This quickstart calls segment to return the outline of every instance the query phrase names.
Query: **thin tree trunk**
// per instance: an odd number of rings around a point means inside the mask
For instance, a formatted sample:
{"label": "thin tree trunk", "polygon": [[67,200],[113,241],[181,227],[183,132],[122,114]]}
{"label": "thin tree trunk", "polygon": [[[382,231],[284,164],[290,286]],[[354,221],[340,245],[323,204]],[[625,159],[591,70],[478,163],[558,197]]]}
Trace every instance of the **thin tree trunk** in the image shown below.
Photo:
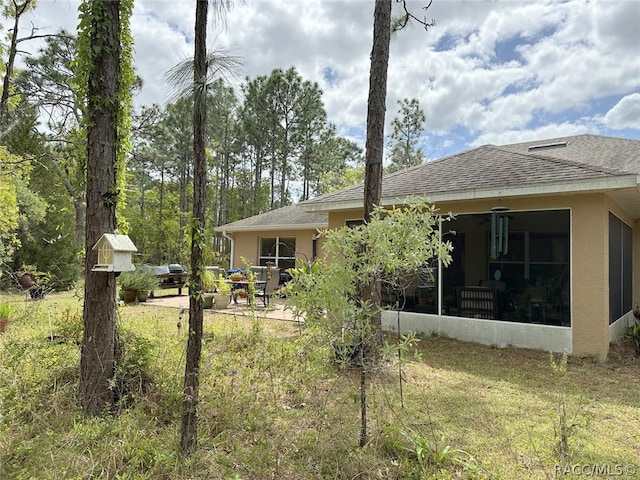
{"label": "thin tree trunk", "polygon": [[382,169],[384,142],[384,128],[386,107],[387,81],[391,27],[391,16],[392,0],[375,0],[373,44],[371,56],[370,78],[368,102],[366,143],[365,162],[364,218],[365,222],[369,221],[375,205],[380,203],[382,183]]}
{"label": "thin tree trunk", "polygon": [[0,135],[4,135],[4,126],[7,112],[8,114],[9,97],[11,77],[13,76],[13,72],[17,50],[19,26],[20,18],[32,2],[32,0],[25,0],[21,5],[14,1],[15,11],[14,24],[12,29],[10,31],[10,43],[8,59],[5,65],[5,75],[3,81],[2,93],[0,97]]}
{"label": "thin tree trunk", "polygon": [[206,77],[207,73],[206,54],[206,31],[208,11],[208,0],[197,0],[195,28],[194,79],[194,120],[193,124],[194,138],[194,195],[191,258],[191,274],[189,322],[189,333],[187,347],[183,396],[183,405],[181,439],[181,449],[183,454],[188,455],[194,452],[197,446],[197,411],[199,391],[199,372],[203,326],[203,303],[201,295],[197,295],[202,289],[202,280],[200,272],[202,261],[201,243],[204,237],[206,198],[206,169],[205,146],[206,110]]}
{"label": "thin tree trunk", "polygon": [[[374,209],[380,202],[382,186],[384,135],[384,128],[386,107],[387,81],[391,27],[391,20],[392,0],[375,0],[373,44],[371,58],[370,79],[368,103],[366,151],[365,156],[364,207],[363,216],[365,223],[369,222]],[[381,289],[379,278],[370,285],[366,287],[363,293],[363,298],[369,299],[374,305],[380,305]],[[381,316],[379,312],[372,317],[372,326],[377,343],[381,341]]]}
{"label": "thin tree trunk", "polygon": [[[361,414],[361,421],[360,444],[361,448],[365,447],[368,442],[367,423],[367,402],[366,379],[366,371],[364,354],[360,352],[360,360],[362,363],[360,369],[360,392]],[[362,346],[360,351],[364,350],[364,346]]]}
{"label": "thin tree trunk", "polygon": [[[368,104],[365,162],[364,205],[363,216],[365,223],[369,222],[374,209],[380,202],[382,186],[382,168],[384,141],[384,129],[386,106],[387,80],[391,26],[391,20],[392,0],[375,0],[374,19],[373,44],[371,56],[370,78]],[[372,338],[363,338],[361,348],[364,352],[368,345],[372,347],[366,356],[371,358],[363,358],[361,370],[361,427],[360,446],[366,445],[367,440],[366,364],[377,355],[376,346],[381,343],[381,316],[379,310],[371,319],[371,326]],[[371,285],[365,285],[362,291],[361,299],[370,300],[375,307],[380,305],[380,279],[375,279]]]}
{"label": "thin tree trunk", "polygon": [[83,311],[84,331],[82,348],[80,388],[84,412],[90,414],[99,414],[114,401],[110,383],[114,375],[116,282],[114,273],[90,271],[97,262],[97,253],[91,249],[102,235],[115,231],[115,211],[117,199],[116,182],[117,111],[112,102],[118,92],[120,72],[120,47],[119,43],[120,1],[111,1],[99,6],[106,11],[100,16],[94,17],[91,41],[92,52],[96,52],[89,76],[88,101],[88,136],[86,238],[84,310]]}

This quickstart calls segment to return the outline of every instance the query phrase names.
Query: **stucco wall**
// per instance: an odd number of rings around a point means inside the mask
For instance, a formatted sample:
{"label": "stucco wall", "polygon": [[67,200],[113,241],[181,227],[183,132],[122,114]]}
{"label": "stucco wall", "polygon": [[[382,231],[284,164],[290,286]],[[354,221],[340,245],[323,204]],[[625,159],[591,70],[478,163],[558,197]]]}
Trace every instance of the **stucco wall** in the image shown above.
{"label": "stucco wall", "polygon": [[575,201],[572,211],[572,301],[573,353],[580,355],[592,355],[601,360],[607,359],[609,344],[609,293],[608,278],[609,274],[608,235],[609,213],[604,195],[582,195]]}
{"label": "stucco wall", "polygon": [[633,227],[633,285],[633,309],[640,305],[640,218],[631,224]]}
{"label": "stucco wall", "polygon": [[[307,230],[287,230],[252,232],[233,232],[234,246],[233,258],[231,265],[235,268],[245,268],[244,257],[250,265],[254,265],[258,263],[259,253],[259,239],[264,238],[287,237],[287,238],[296,237],[296,256],[300,255],[304,258],[312,259],[312,247],[313,237],[317,232],[313,229]],[[321,246],[319,241],[317,249],[319,254]]]}

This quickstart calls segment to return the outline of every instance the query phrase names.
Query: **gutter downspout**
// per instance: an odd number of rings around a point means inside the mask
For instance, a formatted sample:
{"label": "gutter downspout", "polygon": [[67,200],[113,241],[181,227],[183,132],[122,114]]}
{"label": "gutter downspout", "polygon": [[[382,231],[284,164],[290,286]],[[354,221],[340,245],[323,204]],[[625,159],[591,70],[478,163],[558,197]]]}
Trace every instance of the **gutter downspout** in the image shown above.
{"label": "gutter downspout", "polygon": [[222,231],[222,236],[230,241],[231,245],[230,256],[230,264],[229,268],[232,269],[234,268],[234,264],[233,266],[234,260],[235,246],[233,236],[233,234],[226,231]]}

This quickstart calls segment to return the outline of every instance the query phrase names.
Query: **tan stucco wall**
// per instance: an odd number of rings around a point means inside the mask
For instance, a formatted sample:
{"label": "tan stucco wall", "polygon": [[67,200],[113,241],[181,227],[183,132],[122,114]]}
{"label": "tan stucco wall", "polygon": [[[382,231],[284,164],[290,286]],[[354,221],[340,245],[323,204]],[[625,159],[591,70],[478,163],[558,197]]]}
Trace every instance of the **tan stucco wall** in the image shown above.
{"label": "tan stucco wall", "polygon": [[[316,230],[308,230],[284,230],[272,231],[250,232],[233,232],[234,247],[233,258],[231,265],[235,268],[244,268],[245,264],[243,260],[243,256],[247,260],[249,264],[254,265],[258,263],[259,253],[259,239],[264,238],[287,237],[287,238],[296,237],[296,256],[300,256],[312,259],[312,245],[313,235],[316,234]],[[321,246],[318,242],[318,254],[320,251]]]}
{"label": "tan stucco wall", "polygon": [[579,355],[592,355],[601,360],[605,360],[608,353],[609,343],[609,285],[608,281],[609,271],[608,239],[609,213],[604,195],[585,195],[575,202],[572,212],[572,303],[573,353]]}
{"label": "tan stucco wall", "polygon": [[[502,199],[501,203],[514,211],[523,211],[553,209],[571,209],[571,268],[572,280],[571,284],[572,326],[573,333],[572,346],[572,353],[576,355],[589,355],[605,361],[609,347],[608,222],[609,210],[613,211],[634,227],[634,295],[640,297],[640,220],[634,223],[605,194],[583,194],[579,195],[560,195],[552,197],[526,197]],[[494,200],[480,200],[467,202],[455,202],[436,204],[440,212],[467,213],[486,213],[499,203]],[[486,270],[485,259],[478,259],[466,254],[466,281],[470,284],[483,277]],[[344,221],[361,217],[361,210],[329,213],[329,227],[334,228],[344,225]],[[472,241],[486,243],[486,238],[469,240],[468,246]]]}
{"label": "tan stucco wall", "polygon": [[633,226],[633,297],[633,309],[640,305],[640,219],[639,219],[630,224]]}

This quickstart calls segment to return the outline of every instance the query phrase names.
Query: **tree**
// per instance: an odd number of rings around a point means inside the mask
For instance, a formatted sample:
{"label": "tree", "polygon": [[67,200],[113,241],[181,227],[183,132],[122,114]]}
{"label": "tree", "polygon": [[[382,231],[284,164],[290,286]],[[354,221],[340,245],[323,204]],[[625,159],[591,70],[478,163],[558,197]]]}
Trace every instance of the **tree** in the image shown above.
{"label": "tree", "polygon": [[39,112],[46,122],[48,139],[51,153],[45,159],[47,166],[60,178],[67,194],[73,203],[75,215],[75,232],[77,244],[76,249],[80,248],[84,240],[86,141],[81,131],[82,113],[84,102],[74,87],[74,65],[76,53],[76,39],[63,29],[58,34],[45,38],[45,46],[39,50],[39,55],[25,59],[26,67],[16,79],[16,84],[20,91]]}
{"label": "tree", "polygon": [[[201,354],[203,323],[203,302],[202,298],[204,266],[202,262],[205,242],[206,186],[206,114],[208,79],[209,68],[213,66],[211,62],[207,62],[206,31],[208,15],[208,0],[197,0],[196,7],[193,71],[193,137],[194,159],[193,172],[194,176],[193,215],[189,226],[191,233],[191,274],[190,279],[189,328],[184,381],[180,447],[183,454],[188,455],[195,451],[197,444],[197,410],[199,391],[199,369]],[[223,17],[231,2],[221,1],[215,3],[215,12]],[[220,73],[216,69],[213,73]]]}
{"label": "tree", "polygon": [[202,252],[205,228],[206,188],[205,184],[206,172],[205,140],[207,67],[206,62],[206,29],[208,10],[208,0],[197,0],[195,27],[194,80],[193,142],[194,154],[194,192],[193,215],[191,226],[191,268],[189,310],[189,328],[183,392],[183,402],[180,446],[183,454],[191,454],[197,448],[197,409],[199,397],[199,372],[203,329],[202,272]]}
{"label": "tree", "polygon": [[3,207],[0,211],[0,264],[9,261],[13,256],[15,248],[19,246],[19,241],[17,235],[19,211],[18,197],[16,179],[21,178],[24,174],[24,165],[20,157],[10,154],[5,147],[0,146],[0,203]]}
{"label": "tree", "polygon": [[47,287],[68,287],[78,278],[79,268],[77,257],[79,247],[74,234],[74,220],[73,209],[69,209],[69,201],[60,182],[51,173],[50,151],[45,142],[46,137],[38,132],[36,128],[38,117],[36,109],[27,104],[24,98],[8,115],[12,127],[4,137],[7,149],[14,154],[21,156],[22,173],[14,172],[8,177],[15,188],[19,208],[17,236],[21,247],[16,250],[10,265],[14,271],[20,270],[24,264],[37,271],[46,274]]}
{"label": "tree", "polygon": [[[346,364],[359,367],[362,373],[374,366],[377,359],[368,352],[371,347],[371,338],[377,335],[375,326],[371,322],[371,318],[382,310],[380,306],[370,302],[361,302],[360,293],[364,287],[381,278],[394,280],[403,275],[411,275],[434,259],[440,259],[446,267],[451,260],[450,252],[452,248],[450,242],[442,242],[440,234],[440,221],[445,219],[438,214],[436,208],[421,199],[407,198],[404,206],[387,210],[379,206],[375,207],[368,222],[354,227],[347,226],[322,232],[324,249],[330,260],[326,263],[317,263],[292,269],[293,280],[289,285],[287,292],[287,303],[310,324],[318,327],[328,334],[338,353],[347,352]],[[360,445],[364,446],[367,442],[366,391],[361,382],[361,422]]]}
{"label": "tree", "polygon": [[326,162],[319,162],[315,177],[315,184],[311,190],[315,195],[319,195],[342,189],[351,186],[363,183],[364,179],[364,159],[362,149],[354,142],[343,137],[331,136],[322,145],[320,155]]}
{"label": "tree", "polygon": [[399,117],[394,118],[392,122],[393,131],[391,135],[390,148],[390,156],[391,164],[388,168],[389,173],[420,164],[424,161],[424,156],[422,152],[419,148],[420,137],[423,132],[423,125],[426,119],[424,111],[420,107],[419,102],[416,98],[410,99],[405,98],[398,102],[400,108]]}
{"label": "tree", "polygon": [[[269,170],[271,196],[270,209],[290,204],[289,180],[302,177],[304,187],[309,187],[311,164],[317,157],[317,149],[321,141],[322,133],[326,127],[326,113],[321,97],[322,93],[317,83],[303,80],[294,67],[284,70],[275,68],[268,77],[260,76],[250,81],[243,87],[244,99],[242,117],[246,131],[246,140],[252,146],[251,153],[255,154],[256,175],[254,179],[254,185],[261,183],[261,174],[264,168]],[[303,197],[308,197],[308,191],[304,190]]]}
{"label": "tree", "polygon": [[32,35],[26,38],[19,38],[19,25],[21,16],[36,6],[36,0],[26,0],[21,3],[15,0],[11,0],[9,4],[5,8],[4,5],[2,14],[6,18],[13,18],[13,26],[10,31],[9,38],[10,46],[9,44],[8,58],[5,64],[5,68],[2,91],[0,97],[0,138],[5,134],[6,118],[9,108],[9,102],[11,81],[14,71],[15,60],[18,52],[18,44],[23,41],[38,37]]}
{"label": "tree", "polygon": [[[365,152],[365,172],[363,217],[366,225],[370,220],[373,212],[380,202],[382,186],[384,134],[390,38],[392,29],[391,20],[392,0],[375,0],[374,15],[373,42],[371,57],[369,93],[367,107],[367,122]],[[380,278],[373,277],[369,283],[362,283],[359,297],[361,302],[379,306],[381,293]],[[362,428],[360,444],[364,446],[367,440],[366,379],[366,369],[363,365],[361,369],[361,400]],[[381,317],[378,309],[374,309],[370,318],[373,334],[371,338],[375,344],[370,347],[374,350],[381,341]],[[394,24],[394,29],[402,29],[414,16],[407,11],[406,0],[400,0],[405,12]],[[432,24],[422,23],[426,28]],[[367,245],[363,243],[362,248],[366,250]]]}
{"label": "tree", "polygon": [[369,221],[375,206],[379,204],[382,186],[384,134],[384,127],[386,107],[387,82],[391,28],[391,20],[392,0],[375,0],[373,38],[373,48],[372,46],[367,111],[365,158],[364,209],[363,216],[365,223]]}
{"label": "tree", "polygon": [[87,174],[86,191],[87,205],[84,308],[83,313],[84,328],[81,358],[80,387],[83,407],[86,414],[99,414],[114,401],[111,383],[115,369],[115,326],[116,282],[114,272],[95,272],[91,269],[97,263],[97,253],[91,249],[103,234],[113,232],[116,227],[116,206],[122,198],[124,171],[124,156],[128,143],[128,134],[131,111],[131,87],[133,80],[131,61],[131,39],[129,31],[129,20],[133,7],[133,0],[115,0],[107,2],[84,1],[80,6],[78,73],[80,77],[79,86],[82,92],[86,92],[87,104],[85,117],[87,126]]}

